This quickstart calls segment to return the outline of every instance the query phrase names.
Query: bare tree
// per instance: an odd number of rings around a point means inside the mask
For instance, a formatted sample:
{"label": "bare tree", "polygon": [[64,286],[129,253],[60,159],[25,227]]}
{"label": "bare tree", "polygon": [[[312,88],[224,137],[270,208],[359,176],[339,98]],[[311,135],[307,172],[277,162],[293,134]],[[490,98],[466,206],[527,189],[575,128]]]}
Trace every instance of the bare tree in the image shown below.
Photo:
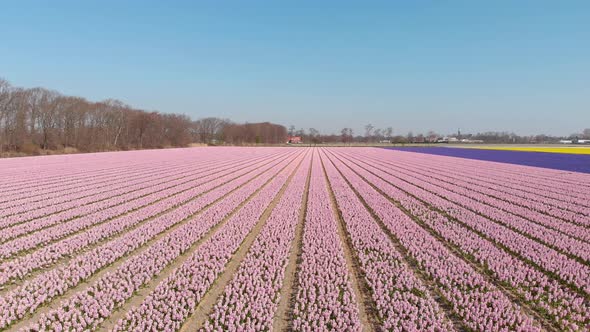
{"label": "bare tree", "polygon": [[341,131],[341,139],[343,143],[348,143],[352,142],[353,136],[353,130],[350,128],[343,128]]}
{"label": "bare tree", "polygon": [[29,89],[27,91],[27,106],[29,114],[30,119],[29,126],[30,133],[33,143],[37,142],[37,133],[36,129],[37,127],[38,117],[42,107],[43,97],[46,90],[42,88],[38,87],[37,88]]}
{"label": "bare tree", "polygon": [[60,144],[66,147],[73,147],[80,148],[81,140],[85,133],[85,129],[87,112],[86,112],[89,104],[85,99],[77,97],[62,97],[59,99],[58,116],[58,128],[60,132],[59,135],[61,137]]}
{"label": "bare tree", "polygon": [[377,128],[377,129],[374,130],[373,136],[378,140],[380,140],[382,135],[382,129]]}
{"label": "bare tree", "polygon": [[304,129],[300,129],[296,131],[295,130],[295,135],[297,136],[304,137],[305,135],[306,134]]}
{"label": "bare tree", "polygon": [[387,127],[385,131],[385,134],[386,138],[390,140],[393,134],[393,128],[391,127]]}
{"label": "bare tree", "polygon": [[128,122],[127,118],[130,107],[118,100],[109,99],[99,103],[99,104],[102,109],[102,113],[104,114],[104,130],[108,139],[104,142],[106,149],[118,149],[121,135]]}
{"label": "bare tree", "polygon": [[13,87],[5,80],[0,78],[0,153],[2,153],[4,148],[5,142],[5,136],[6,122],[8,118],[11,111],[12,105],[12,100],[14,96],[13,91]]}
{"label": "bare tree", "polygon": [[371,124],[367,124],[366,126],[365,124],[365,136],[368,143],[371,139],[372,132],[374,128],[375,127]]}
{"label": "bare tree", "polygon": [[275,144],[284,143],[288,132],[284,126],[267,122],[262,123],[230,124],[224,128],[223,136],[224,135],[227,142],[234,144]]}
{"label": "bare tree", "polygon": [[431,130],[427,132],[427,140],[430,142],[436,142],[436,141],[439,136],[437,133]]}
{"label": "bare tree", "polygon": [[[120,101],[111,99],[94,103],[78,97],[63,96],[57,92],[41,88],[26,89],[13,87],[6,80],[0,79],[0,152],[6,150],[19,152],[26,148],[29,153],[34,153],[41,149],[47,150],[74,147],[83,151],[116,150],[134,148],[154,148],[166,146],[185,146],[191,142],[191,121],[187,116],[176,114],[163,114],[134,109]],[[209,122],[213,122],[213,137],[221,137],[222,128],[229,120],[213,119],[216,121],[204,121],[207,130]]]}
{"label": "bare tree", "polygon": [[320,133],[317,129],[313,128],[309,128],[309,137],[310,143],[316,144],[319,143],[320,140],[319,135],[320,137]]}
{"label": "bare tree", "polygon": [[199,138],[199,141],[206,143],[211,143],[215,139],[219,139],[219,136],[222,134],[224,126],[228,124],[231,121],[223,119],[214,117],[209,117],[197,120],[194,124],[194,130],[197,134]]}
{"label": "bare tree", "polygon": [[191,140],[190,133],[191,120],[186,115],[172,114],[165,114],[163,116],[165,131],[165,138],[168,144],[172,146],[185,146],[189,144]]}
{"label": "bare tree", "polygon": [[27,121],[28,121],[26,105],[27,95],[25,90],[21,88],[14,88],[11,93],[12,97],[8,106],[8,112],[4,122],[5,140],[8,150],[21,151],[26,143],[27,135]]}
{"label": "bare tree", "polygon": [[56,134],[55,130],[58,124],[58,115],[62,100],[60,100],[61,95],[55,91],[47,90],[44,89],[41,98],[41,106],[37,120],[37,124],[41,131],[42,138],[41,143],[41,149],[47,149],[53,146],[54,142],[52,140]]}
{"label": "bare tree", "polygon": [[140,149],[144,147],[144,140],[148,131],[150,124],[151,118],[149,113],[144,112],[136,111],[132,121],[132,132],[134,133],[136,146]]}

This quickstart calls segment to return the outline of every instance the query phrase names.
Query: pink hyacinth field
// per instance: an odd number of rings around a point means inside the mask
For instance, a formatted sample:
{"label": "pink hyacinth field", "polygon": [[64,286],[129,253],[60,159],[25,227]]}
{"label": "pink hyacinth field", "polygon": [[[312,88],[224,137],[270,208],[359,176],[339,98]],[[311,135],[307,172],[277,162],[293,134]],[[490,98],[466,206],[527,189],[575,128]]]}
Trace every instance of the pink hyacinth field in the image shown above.
{"label": "pink hyacinth field", "polygon": [[590,331],[590,174],[456,157],[363,147],[201,147],[193,148],[32,157],[0,160],[0,331],[465,331]]}

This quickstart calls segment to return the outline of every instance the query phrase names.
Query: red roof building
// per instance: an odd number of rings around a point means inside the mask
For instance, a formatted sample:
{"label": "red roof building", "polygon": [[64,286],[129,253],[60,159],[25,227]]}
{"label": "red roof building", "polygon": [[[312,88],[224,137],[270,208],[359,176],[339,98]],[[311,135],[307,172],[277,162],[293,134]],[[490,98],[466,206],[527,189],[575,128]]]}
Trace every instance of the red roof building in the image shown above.
{"label": "red roof building", "polygon": [[289,136],[287,142],[287,144],[299,144],[303,143],[302,138],[299,136]]}

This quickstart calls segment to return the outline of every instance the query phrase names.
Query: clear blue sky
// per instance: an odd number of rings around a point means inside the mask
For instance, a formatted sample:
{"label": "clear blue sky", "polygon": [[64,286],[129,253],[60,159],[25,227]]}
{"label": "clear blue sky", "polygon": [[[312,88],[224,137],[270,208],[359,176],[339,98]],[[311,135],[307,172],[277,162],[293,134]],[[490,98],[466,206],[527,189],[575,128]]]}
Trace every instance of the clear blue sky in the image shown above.
{"label": "clear blue sky", "polygon": [[303,128],[315,127],[324,133],[337,132],[343,127],[351,127],[359,134],[366,122],[378,127],[392,126],[396,133],[436,131],[444,133],[455,132],[459,126],[463,131],[508,130],[525,134],[536,133],[569,134],[590,126],[590,1],[171,1],[19,1],[3,1],[0,11],[0,76],[21,87],[42,86],[93,100],[116,98],[142,109],[185,113],[195,118],[206,116],[227,117],[237,121],[270,121]]}

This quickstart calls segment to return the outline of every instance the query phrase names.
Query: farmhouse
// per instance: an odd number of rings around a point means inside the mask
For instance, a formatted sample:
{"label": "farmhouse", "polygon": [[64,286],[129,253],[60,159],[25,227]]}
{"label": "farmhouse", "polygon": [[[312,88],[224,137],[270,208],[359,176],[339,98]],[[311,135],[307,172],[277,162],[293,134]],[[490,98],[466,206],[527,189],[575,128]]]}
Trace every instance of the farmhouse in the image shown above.
{"label": "farmhouse", "polygon": [[289,136],[287,142],[287,144],[300,144],[304,142],[300,136]]}

